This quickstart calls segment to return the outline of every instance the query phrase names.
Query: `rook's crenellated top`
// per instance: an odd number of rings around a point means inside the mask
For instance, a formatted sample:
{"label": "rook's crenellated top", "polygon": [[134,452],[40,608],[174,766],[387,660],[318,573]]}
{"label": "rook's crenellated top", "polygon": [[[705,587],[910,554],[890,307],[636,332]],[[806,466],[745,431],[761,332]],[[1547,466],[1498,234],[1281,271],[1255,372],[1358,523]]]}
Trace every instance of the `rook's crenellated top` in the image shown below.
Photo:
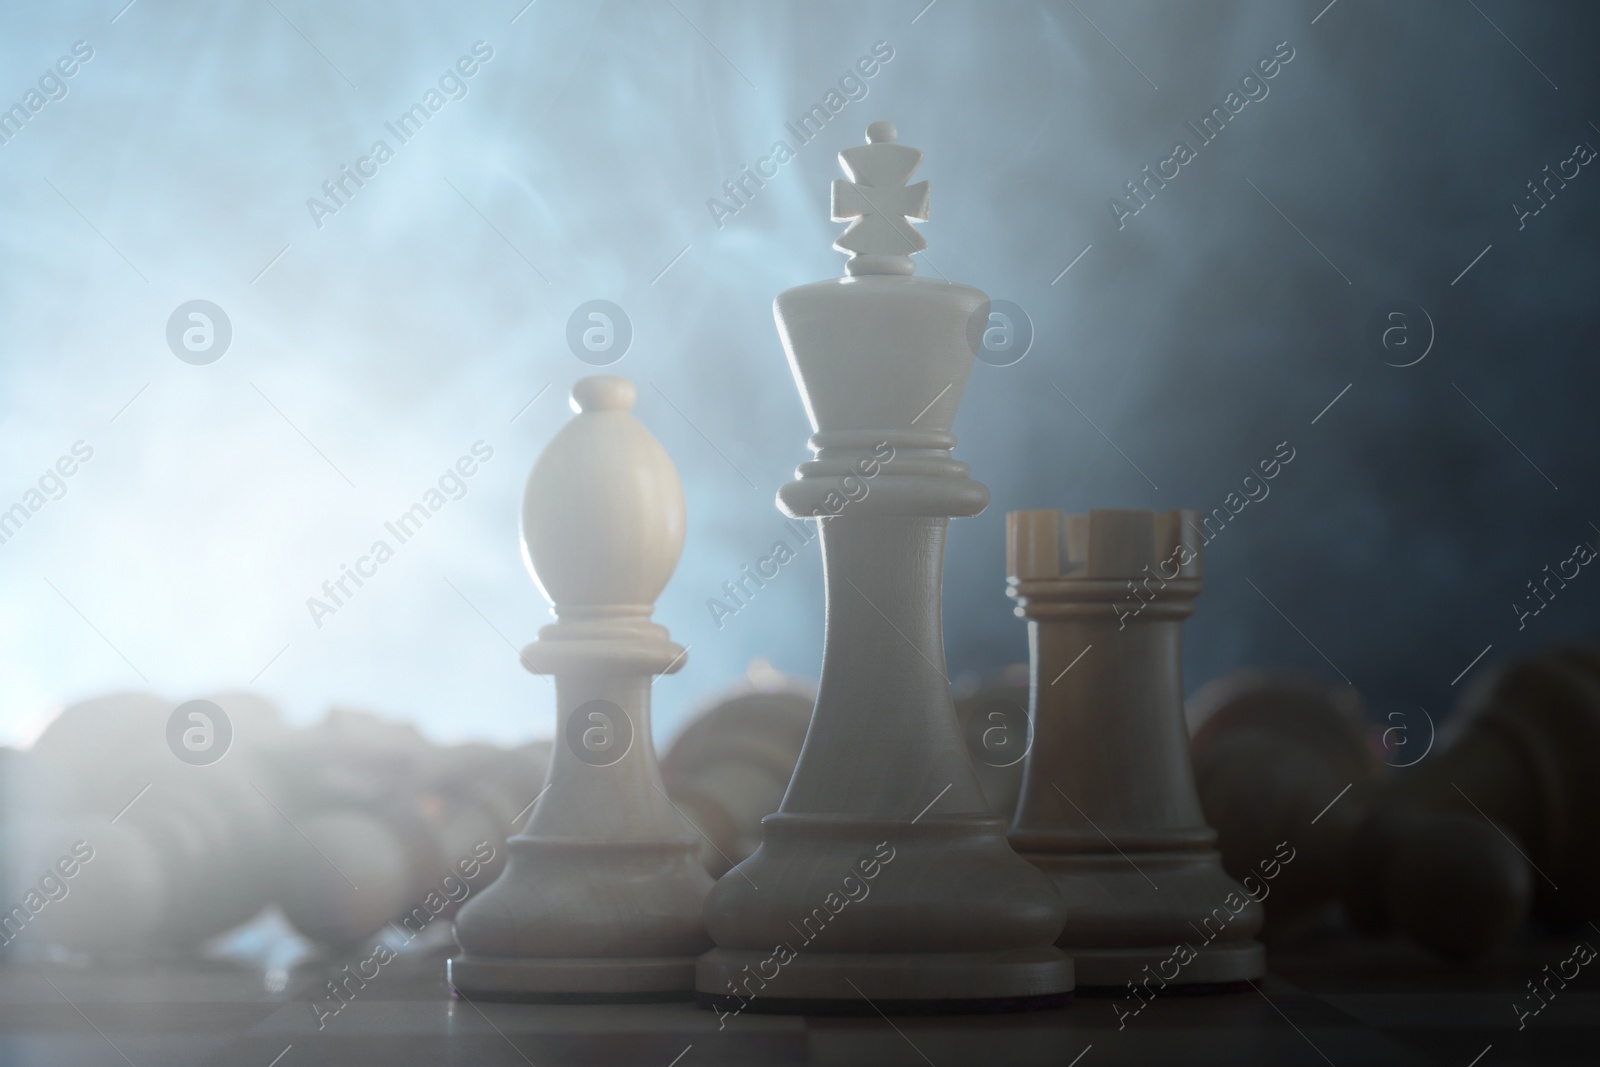
{"label": "rook's crenellated top", "polygon": [[1194,510],[1095,509],[1083,515],[1054,510],[1013,511],[1007,515],[1007,558],[1008,592],[1017,602],[1015,614],[1032,619],[1079,616],[1116,624],[1119,631],[1135,621],[1143,623],[1181,619],[1189,614],[1203,584],[1202,537]]}
{"label": "rook's crenellated top", "polygon": [[1095,509],[1080,515],[1054,510],[1015,511],[1008,514],[1007,573],[1013,582],[1048,579],[1075,579],[1082,580],[1142,578],[1154,572],[1167,581],[1202,577],[1202,539],[1194,510],[1182,509],[1162,513],[1143,509]]}

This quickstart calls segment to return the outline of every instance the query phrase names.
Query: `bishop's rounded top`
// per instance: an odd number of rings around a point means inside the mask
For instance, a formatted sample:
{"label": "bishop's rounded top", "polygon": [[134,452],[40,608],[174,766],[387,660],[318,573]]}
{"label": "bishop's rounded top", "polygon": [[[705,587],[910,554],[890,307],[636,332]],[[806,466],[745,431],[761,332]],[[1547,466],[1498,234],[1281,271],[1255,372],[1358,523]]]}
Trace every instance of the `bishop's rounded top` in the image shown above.
{"label": "bishop's rounded top", "polygon": [[636,388],[631,380],[618,376],[591,376],[579,380],[572,388],[570,406],[575,413],[586,413],[605,410],[630,410],[637,399]]}
{"label": "bishop's rounded top", "polygon": [[685,501],[681,481],[671,458],[646,427],[628,410],[637,398],[634,383],[623,377],[598,376],[581,379],[572,388],[571,401],[576,414],[550,441],[530,471],[523,498],[522,529],[524,560],[544,594],[560,612],[646,615],[677,566],[685,538]]}

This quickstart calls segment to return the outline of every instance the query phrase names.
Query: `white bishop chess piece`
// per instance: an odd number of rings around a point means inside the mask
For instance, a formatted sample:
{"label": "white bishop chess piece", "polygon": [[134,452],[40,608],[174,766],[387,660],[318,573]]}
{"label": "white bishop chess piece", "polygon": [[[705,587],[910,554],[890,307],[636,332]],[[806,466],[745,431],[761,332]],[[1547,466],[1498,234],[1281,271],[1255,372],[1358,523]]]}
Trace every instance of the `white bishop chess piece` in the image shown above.
{"label": "white bishop chess piece", "polygon": [[524,831],[509,840],[507,869],[482,894],[469,898],[456,919],[456,938],[465,952],[450,962],[450,982],[469,997],[540,1000],[633,999],[690,995],[696,955],[709,946],[701,911],[711,881],[699,859],[699,839],[666,798],[652,745],[649,709],[652,677],[679,669],[686,653],[651,616],[653,605],[677,565],[685,537],[685,502],[677,470],[661,445],[630,412],[636,388],[625,378],[598,375],[575,383],[571,404],[580,413],[551,440],[530,474],[523,498],[523,558],[558,616],[521,655],[530,672],[555,675],[558,723],[549,778]]}
{"label": "white bishop chess piece", "polygon": [[[1074,956],[1080,988],[1112,989],[1143,1002],[1167,986],[1228,986],[1264,975],[1264,949],[1254,938],[1265,917],[1259,902],[1271,889],[1258,880],[1259,899],[1224,871],[1195,788],[1183,711],[1181,628],[1202,588],[1201,536],[1197,512],[1106,509],[1073,516],[1049,509],[1008,514],[1008,587],[1029,627],[1032,739],[1020,798],[1010,835],[1012,846],[1052,877],[1071,907],[1059,944]],[[1276,873],[1284,856],[1264,855],[1258,860]]]}
{"label": "white bishop chess piece", "polygon": [[927,217],[927,185],[905,186],[922,153],[895,143],[894,126],[876,121],[867,130],[868,143],[839,153],[848,180],[834,183],[833,216],[854,221],[834,247],[852,253],[845,277],[788,289],[775,302],[776,323],[815,432],[810,443],[816,454],[777,495],[788,515],[818,520],[826,579],[826,633],[820,685],[806,740],[780,810],[763,820],[760,848],[717,882],[706,903],[707,927],[717,947],[700,959],[695,983],[700,1003],[725,1014],[750,1011],[908,1010],[996,1011],[1059,1005],[1073,986],[1072,961],[1053,944],[1065,921],[1064,904],[1050,880],[1009,848],[1003,820],[991,814],[971,765],[952,703],[944,660],[941,597],[944,544],[950,517],[977,515],[988,503],[988,493],[950,453],[956,441],[950,431],[988,315],[989,298],[978,289],[914,276],[910,254],[926,244],[906,219]]}

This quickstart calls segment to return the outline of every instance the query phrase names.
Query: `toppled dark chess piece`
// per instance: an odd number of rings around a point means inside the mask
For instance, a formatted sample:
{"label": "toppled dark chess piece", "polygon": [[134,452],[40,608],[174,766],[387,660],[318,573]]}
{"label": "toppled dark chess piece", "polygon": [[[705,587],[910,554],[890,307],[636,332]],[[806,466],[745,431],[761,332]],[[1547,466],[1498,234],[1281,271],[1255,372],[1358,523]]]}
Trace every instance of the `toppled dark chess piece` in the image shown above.
{"label": "toppled dark chess piece", "polygon": [[1270,855],[1280,841],[1296,849],[1298,860],[1283,871],[1262,901],[1267,918],[1260,937],[1268,944],[1290,942],[1315,925],[1339,897],[1351,837],[1368,811],[1383,768],[1369,750],[1365,736],[1365,715],[1359,695],[1348,686],[1331,686],[1312,676],[1245,670],[1205,684],[1187,702],[1196,785],[1208,823],[1217,830],[1224,867],[1236,878],[1245,878],[1260,857]]}
{"label": "toppled dark chess piece", "polygon": [[[1355,919],[1369,929],[1382,929],[1385,919],[1416,937],[1420,928],[1461,955],[1476,955],[1511,936],[1531,895],[1545,914],[1567,920],[1600,918],[1600,650],[1566,647],[1515,661],[1488,672],[1466,693],[1448,728],[1445,751],[1422,763],[1387,789],[1357,844],[1356,862],[1385,874],[1385,907],[1374,906],[1372,882],[1345,896]],[[1467,930],[1443,932],[1453,922],[1452,908]]]}
{"label": "toppled dark chess piece", "polygon": [[1278,834],[1293,840],[1303,859],[1267,902],[1270,935],[1281,940],[1302,930],[1336,898],[1358,928],[1372,935],[1399,931],[1448,960],[1474,960],[1505,944],[1537,900],[1543,912],[1570,919],[1600,917],[1600,653],[1585,649],[1561,649],[1499,667],[1470,689],[1434,752],[1403,773],[1390,775],[1361,740],[1359,708],[1352,693],[1257,671],[1212,684],[1190,703],[1196,725],[1192,749],[1206,813],[1221,834],[1225,863]]}

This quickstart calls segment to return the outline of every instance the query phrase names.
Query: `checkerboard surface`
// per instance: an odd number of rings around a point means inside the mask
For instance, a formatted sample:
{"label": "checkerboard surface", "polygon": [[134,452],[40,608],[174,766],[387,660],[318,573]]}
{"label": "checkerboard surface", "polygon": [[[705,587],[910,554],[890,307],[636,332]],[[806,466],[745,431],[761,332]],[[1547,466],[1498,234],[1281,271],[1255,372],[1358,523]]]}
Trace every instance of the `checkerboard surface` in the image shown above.
{"label": "checkerboard surface", "polygon": [[746,1013],[723,1020],[688,1003],[613,1005],[529,1005],[473,1002],[453,995],[445,980],[443,954],[404,956],[385,969],[319,1030],[312,1006],[337,963],[305,965],[275,991],[259,972],[218,966],[129,969],[35,964],[0,967],[0,1067],[186,1067],[191,1064],[236,1067],[413,1067],[603,1064],[684,1067],[778,1064],[1093,1067],[1108,1065],[1279,1065],[1507,1067],[1514,1064],[1592,1065],[1600,1061],[1600,974],[1580,973],[1519,1030],[1513,1005],[1532,1006],[1526,983],[1570,953],[1574,935],[1526,940],[1470,971],[1447,968],[1404,944],[1339,941],[1271,956],[1271,975],[1244,992],[1208,997],[1159,997],[1120,1027],[1116,999],[1082,997],[1063,1010],[1010,1016],[807,1018]]}

